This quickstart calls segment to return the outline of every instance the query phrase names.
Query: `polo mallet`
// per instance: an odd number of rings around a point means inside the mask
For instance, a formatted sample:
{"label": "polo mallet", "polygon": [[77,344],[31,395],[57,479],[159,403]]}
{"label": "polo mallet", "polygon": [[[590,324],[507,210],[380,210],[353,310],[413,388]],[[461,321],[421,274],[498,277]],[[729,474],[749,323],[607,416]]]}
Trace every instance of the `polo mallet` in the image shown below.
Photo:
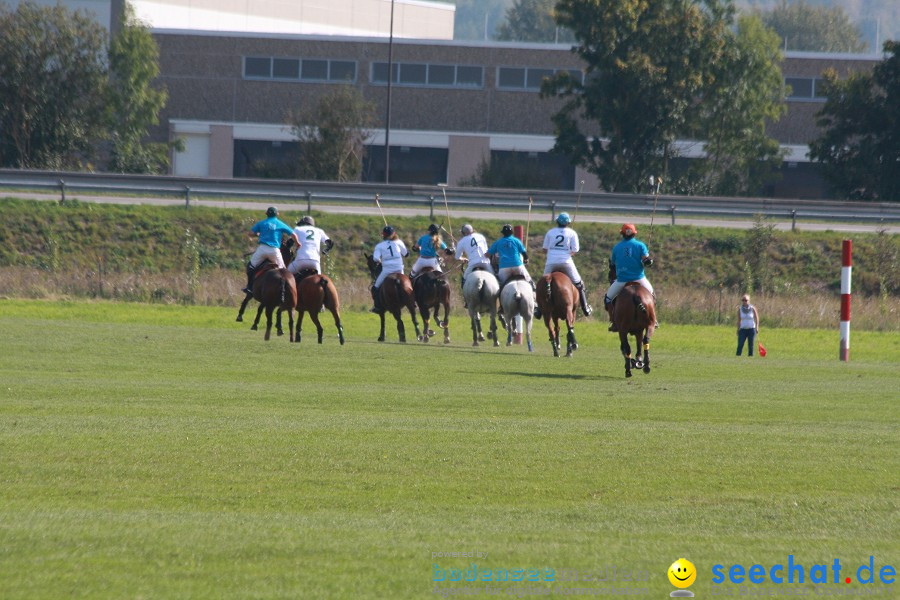
{"label": "polo mallet", "polygon": [[580,187],[579,192],[576,199],[576,205],[572,222],[573,222],[577,219],[578,209],[580,204],[580,200],[585,182],[584,180],[580,180]]}
{"label": "polo mallet", "polygon": [[375,203],[379,210],[383,219],[385,226],[388,226],[388,224],[379,201],[380,195],[376,193],[375,198]]}
{"label": "polo mallet", "polygon": [[450,231],[449,232],[451,239],[456,246],[456,242],[452,232],[453,230],[450,214],[446,191],[447,184],[446,183],[442,184],[437,184],[442,190],[446,213],[447,215],[447,223]]}
{"label": "polo mallet", "polygon": [[651,175],[649,181],[652,190],[655,184],[654,201],[653,210],[651,216],[650,230],[647,243],[647,248],[649,249],[652,238],[654,218],[662,181],[662,177],[655,177]]}
{"label": "polo mallet", "polygon": [[532,196],[529,196],[528,215],[526,227],[525,239],[526,250],[529,237],[530,224],[533,201]]}

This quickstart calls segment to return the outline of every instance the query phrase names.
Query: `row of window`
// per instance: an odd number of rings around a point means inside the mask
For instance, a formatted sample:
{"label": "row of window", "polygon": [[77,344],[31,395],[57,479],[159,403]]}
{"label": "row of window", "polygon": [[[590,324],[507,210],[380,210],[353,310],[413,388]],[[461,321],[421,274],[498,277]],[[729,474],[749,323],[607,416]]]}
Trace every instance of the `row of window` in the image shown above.
{"label": "row of window", "polygon": [[785,77],[785,84],[791,88],[790,93],[786,98],[790,100],[796,100],[825,99],[824,89],[825,85],[824,79],[818,78],[809,78]]}
{"label": "row of window", "polygon": [[[357,65],[356,61],[263,57],[244,57],[244,79],[271,79],[291,81],[328,82],[355,82],[357,77]],[[401,62],[392,64],[391,84],[402,85],[437,87],[482,88],[484,84],[484,67],[476,66]],[[543,79],[554,75],[561,70],[524,67],[498,67],[497,72],[497,88],[509,90],[539,90]],[[388,81],[388,62],[374,62],[371,66],[370,82],[385,85]],[[567,70],[579,82],[583,81],[583,73],[578,70]]]}

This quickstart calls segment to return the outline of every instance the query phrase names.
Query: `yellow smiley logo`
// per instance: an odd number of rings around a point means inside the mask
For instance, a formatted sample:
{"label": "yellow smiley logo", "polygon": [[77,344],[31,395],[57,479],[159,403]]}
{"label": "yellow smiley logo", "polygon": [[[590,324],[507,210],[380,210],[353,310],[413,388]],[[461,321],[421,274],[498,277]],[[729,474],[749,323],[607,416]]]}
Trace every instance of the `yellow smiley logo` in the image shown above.
{"label": "yellow smiley logo", "polygon": [[675,587],[682,588],[687,588],[695,581],[697,572],[695,566],[689,561],[684,558],[680,558],[671,565],[667,573],[670,581]]}

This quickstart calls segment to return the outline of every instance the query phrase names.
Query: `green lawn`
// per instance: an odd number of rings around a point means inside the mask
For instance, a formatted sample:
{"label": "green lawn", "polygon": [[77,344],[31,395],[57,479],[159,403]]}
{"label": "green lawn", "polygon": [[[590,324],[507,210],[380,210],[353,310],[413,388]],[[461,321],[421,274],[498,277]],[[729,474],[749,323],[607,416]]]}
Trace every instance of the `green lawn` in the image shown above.
{"label": "green lawn", "polygon": [[[387,343],[377,344],[377,317],[362,313],[345,314],[346,346],[339,347],[332,322],[320,347],[308,327],[301,345],[248,331],[249,323],[235,324],[233,309],[83,302],[61,303],[0,300],[0,595],[4,598],[224,598],[228,597],[411,598],[434,596],[433,568],[555,569],[559,586],[559,578],[563,570],[629,569],[646,572],[650,597],[663,598],[672,588],[664,572],[681,555],[697,565],[697,597],[709,597],[712,565],[785,563],[789,554],[807,566],[839,560],[854,569],[874,555],[875,566],[900,563],[898,504],[900,485],[900,334],[853,332],[850,364],[838,362],[838,330],[764,330],[768,358],[735,358],[732,327],[664,326],[653,339],[653,373],[625,380],[617,340],[595,319],[577,325],[581,348],[572,359],[553,359],[545,330],[535,329],[535,354],[522,348],[472,348],[468,328],[460,318],[451,323],[454,344],[398,344],[391,325]],[[487,558],[432,558],[432,552],[485,551]]]}

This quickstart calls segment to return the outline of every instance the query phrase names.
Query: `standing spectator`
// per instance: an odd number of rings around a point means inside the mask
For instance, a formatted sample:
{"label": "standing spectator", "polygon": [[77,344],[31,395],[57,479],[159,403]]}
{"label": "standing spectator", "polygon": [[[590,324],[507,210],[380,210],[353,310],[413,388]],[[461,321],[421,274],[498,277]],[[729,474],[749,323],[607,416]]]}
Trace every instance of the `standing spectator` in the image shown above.
{"label": "standing spectator", "polygon": [[740,357],[745,341],[748,343],[748,356],[753,357],[756,337],[759,329],[759,318],[757,308],[751,304],[749,295],[744,294],[741,299],[741,304],[738,310],[737,329],[738,343],[736,355]]}

